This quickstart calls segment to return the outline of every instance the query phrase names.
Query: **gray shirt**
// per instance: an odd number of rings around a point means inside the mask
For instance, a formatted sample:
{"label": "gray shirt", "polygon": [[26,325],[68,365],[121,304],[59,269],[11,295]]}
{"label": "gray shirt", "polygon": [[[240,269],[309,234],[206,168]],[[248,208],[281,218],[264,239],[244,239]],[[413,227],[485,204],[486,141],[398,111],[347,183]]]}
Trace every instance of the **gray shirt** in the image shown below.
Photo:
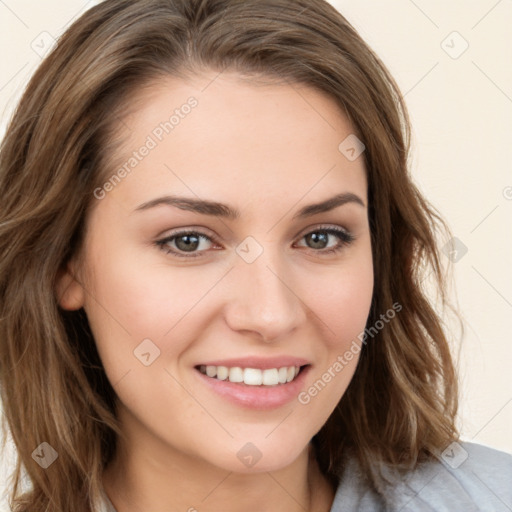
{"label": "gray shirt", "polygon": [[363,479],[356,461],[350,461],[342,477],[330,512],[375,511],[418,512],[512,512],[512,455],[476,443],[460,442],[453,443],[440,455],[438,460],[422,464],[400,481],[379,496],[362,483]]}
{"label": "gray shirt", "polygon": [[[422,464],[378,495],[366,484],[358,464],[355,459],[348,461],[337,489],[331,512],[462,512],[512,512],[512,455],[475,443],[460,442],[451,444],[440,456],[438,460]],[[117,512],[105,495],[105,502],[99,505],[98,512]]]}

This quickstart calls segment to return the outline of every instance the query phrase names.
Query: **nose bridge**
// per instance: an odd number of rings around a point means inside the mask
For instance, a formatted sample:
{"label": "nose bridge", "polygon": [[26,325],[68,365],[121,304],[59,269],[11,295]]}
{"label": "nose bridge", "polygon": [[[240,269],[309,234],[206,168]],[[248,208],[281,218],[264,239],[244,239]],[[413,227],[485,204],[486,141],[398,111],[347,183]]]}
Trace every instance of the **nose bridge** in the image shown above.
{"label": "nose bridge", "polygon": [[271,250],[267,248],[252,263],[248,263],[241,257],[237,263],[232,276],[236,281],[235,291],[230,306],[227,321],[233,330],[248,330],[258,332],[264,339],[268,341],[283,335],[297,326],[303,318],[303,312],[299,298],[293,292],[293,283],[289,282],[291,275],[283,261],[282,255],[270,256]]}

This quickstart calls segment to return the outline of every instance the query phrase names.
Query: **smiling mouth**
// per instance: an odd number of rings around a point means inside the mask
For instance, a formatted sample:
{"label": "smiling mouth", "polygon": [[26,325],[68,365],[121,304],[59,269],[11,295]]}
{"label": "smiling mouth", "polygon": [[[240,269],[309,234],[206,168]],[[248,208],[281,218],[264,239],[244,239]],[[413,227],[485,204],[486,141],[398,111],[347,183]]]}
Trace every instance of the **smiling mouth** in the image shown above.
{"label": "smiling mouth", "polygon": [[264,369],[220,366],[200,365],[195,368],[206,376],[217,380],[248,385],[249,386],[279,386],[293,381],[301,371],[308,365],[300,366],[287,366],[276,368]]}

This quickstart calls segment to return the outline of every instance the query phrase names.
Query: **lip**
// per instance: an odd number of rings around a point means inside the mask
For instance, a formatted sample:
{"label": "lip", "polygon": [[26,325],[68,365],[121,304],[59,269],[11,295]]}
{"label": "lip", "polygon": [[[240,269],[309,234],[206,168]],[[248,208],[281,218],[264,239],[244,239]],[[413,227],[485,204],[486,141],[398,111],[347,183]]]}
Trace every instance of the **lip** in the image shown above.
{"label": "lip", "polygon": [[[253,386],[242,383],[235,383],[216,379],[203,374],[197,368],[193,368],[195,373],[211,392],[229,402],[243,408],[255,410],[270,410],[279,408],[296,399],[303,388],[306,377],[311,368],[311,364],[280,364],[286,359],[259,359],[259,363],[253,358],[244,358],[244,359],[217,361],[207,363],[216,366],[239,366],[243,368],[256,368],[263,369],[276,368],[284,366],[301,366],[300,372],[291,382],[272,386]],[[296,358],[289,358],[285,361],[300,361]],[[234,364],[241,361],[243,364]]]}
{"label": "lip", "polygon": [[200,365],[209,366],[223,366],[230,367],[252,368],[264,370],[265,369],[279,368],[287,366],[303,366],[311,364],[309,360],[290,356],[283,356],[268,358],[254,356],[252,357],[248,357],[227,359],[202,362],[195,366],[199,367]]}

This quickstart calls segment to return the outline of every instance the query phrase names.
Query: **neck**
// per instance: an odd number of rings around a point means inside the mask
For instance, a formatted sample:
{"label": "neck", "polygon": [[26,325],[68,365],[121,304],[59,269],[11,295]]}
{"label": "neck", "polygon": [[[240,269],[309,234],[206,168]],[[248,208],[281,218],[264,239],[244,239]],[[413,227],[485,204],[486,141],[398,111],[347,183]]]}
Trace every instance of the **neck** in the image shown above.
{"label": "neck", "polygon": [[140,438],[135,442],[118,445],[116,455],[104,472],[104,488],[117,512],[137,512],[147,510],[154,512],[185,511],[192,512],[211,512],[221,510],[225,512],[276,512],[284,510],[288,512],[329,512],[334,496],[334,491],[319,469],[311,446],[306,447],[296,460],[286,467],[273,471],[254,473],[238,473],[227,471],[184,453],[169,449],[162,458],[162,448]]}

